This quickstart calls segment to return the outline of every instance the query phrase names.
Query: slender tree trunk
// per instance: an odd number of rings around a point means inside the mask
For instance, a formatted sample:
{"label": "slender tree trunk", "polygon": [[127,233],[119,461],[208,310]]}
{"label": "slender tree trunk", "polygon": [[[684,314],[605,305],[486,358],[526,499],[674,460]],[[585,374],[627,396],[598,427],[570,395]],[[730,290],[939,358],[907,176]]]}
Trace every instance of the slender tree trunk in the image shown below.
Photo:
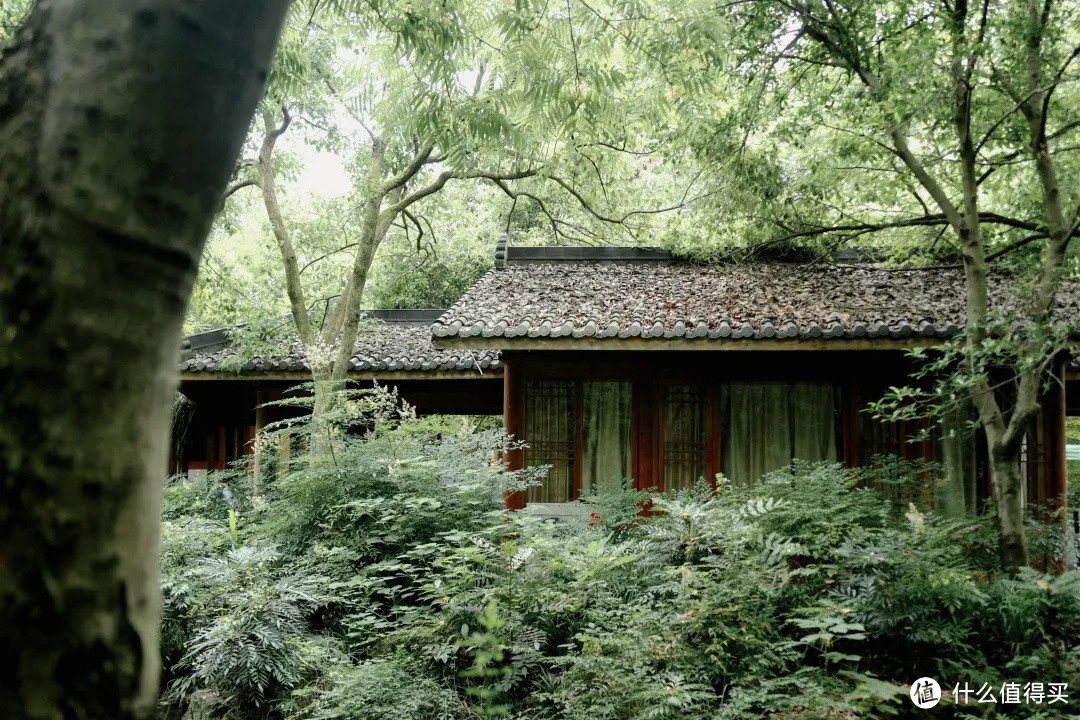
{"label": "slender tree trunk", "polygon": [[1023,480],[1021,473],[1018,453],[1009,453],[999,450],[991,453],[990,464],[991,479],[997,517],[1001,561],[1004,568],[1011,571],[1027,565],[1029,561],[1024,524],[1024,511],[1021,495]]}
{"label": "slender tree trunk", "polygon": [[0,718],[140,718],[149,712],[158,687],[159,588],[157,579],[160,499],[180,328],[203,241],[262,88],[287,1],[249,3],[208,0],[42,0],[0,61],[0,655],[6,662],[0,689]]}
{"label": "slender tree trunk", "polygon": [[335,390],[330,363],[325,358],[319,362],[311,362],[309,350],[309,362],[312,374],[312,411],[310,429],[310,457],[314,463],[328,463],[334,454],[335,430],[331,421]]}
{"label": "slender tree trunk", "polygon": [[[378,247],[388,231],[391,219],[379,218],[371,231],[365,224],[353,269],[350,274],[349,282],[333,314],[340,317],[341,331],[332,363],[326,358],[321,358],[316,362],[310,362],[313,377],[312,438],[312,455],[316,462],[323,462],[332,457],[337,430],[328,419],[337,393],[346,388],[347,376],[359,331],[360,313],[367,275]],[[320,351],[332,348],[333,337],[329,341],[324,333],[320,338]],[[337,326],[328,326],[327,330],[332,330]]]}
{"label": "slender tree trunk", "polygon": [[[962,190],[961,219],[955,227],[961,246],[967,291],[965,341],[971,353],[986,339],[985,326],[989,312],[988,270],[979,217],[980,198],[976,148],[971,129],[971,78],[975,61],[969,46],[971,42],[966,29],[968,6],[962,2],[953,6],[953,58],[951,69],[953,84],[953,118],[959,152]],[[1020,444],[1001,441],[1007,429],[1001,401],[1001,393],[996,394],[984,380],[971,388],[972,399],[979,413],[990,446],[992,487],[999,533],[999,547],[1003,568],[1012,571],[1028,563],[1019,467]],[[979,368],[969,367],[970,372],[977,375]],[[1018,422],[1026,422],[1026,418],[1012,418]],[[1023,411],[1017,406],[1013,414]]]}
{"label": "slender tree trunk", "polygon": [[380,216],[370,230],[365,226],[361,245],[358,249],[348,294],[342,299],[347,301],[344,311],[341,336],[336,359],[333,366],[332,385],[344,387],[350,362],[354,351],[359,330],[360,314],[363,307],[362,301],[368,273],[373,262],[375,253],[388,231],[393,218],[388,216]]}

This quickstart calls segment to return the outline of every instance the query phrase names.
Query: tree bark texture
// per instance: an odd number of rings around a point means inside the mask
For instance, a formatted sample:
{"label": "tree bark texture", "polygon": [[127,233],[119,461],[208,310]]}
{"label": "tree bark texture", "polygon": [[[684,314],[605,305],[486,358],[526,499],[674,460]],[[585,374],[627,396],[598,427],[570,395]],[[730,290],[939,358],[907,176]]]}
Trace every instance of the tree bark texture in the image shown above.
{"label": "tree bark texture", "polygon": [[0,718],[138,718],[150,713],[159,682],[159,609],[158,564],[160,498],[180,329],[202,245],[267,76],[287,0],[42,0],[0,60],[0,659]]}
{"label": "tree bark texture", "polygon": [[991,480],[999,534],[999,550],[1003,567],[1012,570],[1029,565],[1029,559],[1024,524],[1024,508],[1021,496],[1024,479],[1020,471],[1019,453],[1003,451],[999,445],[997,451],[991,451],[990,466]]}

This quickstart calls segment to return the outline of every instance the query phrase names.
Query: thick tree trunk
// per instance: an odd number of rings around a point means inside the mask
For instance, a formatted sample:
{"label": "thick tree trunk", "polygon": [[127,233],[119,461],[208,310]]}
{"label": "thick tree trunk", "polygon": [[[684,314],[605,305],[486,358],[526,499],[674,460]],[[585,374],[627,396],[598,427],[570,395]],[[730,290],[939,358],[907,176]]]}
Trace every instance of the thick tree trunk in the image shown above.
{"label": "thick tree trunk", "polygon": [[6,659],[0,690],[0,718],[136,718],[148,713],[158,687],[159,590],[157,577],[160,498],[180,327],[203,241],[262,88],[287,1],[252,3],[204,0],[43,0],[0,61],[0,656]]}

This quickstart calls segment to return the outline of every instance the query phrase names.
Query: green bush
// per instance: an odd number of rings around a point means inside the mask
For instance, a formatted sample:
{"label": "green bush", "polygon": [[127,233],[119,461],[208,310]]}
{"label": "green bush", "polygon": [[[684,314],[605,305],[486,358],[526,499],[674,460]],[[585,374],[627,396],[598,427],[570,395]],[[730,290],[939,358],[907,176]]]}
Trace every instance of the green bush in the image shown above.
{"label": "green bush", "polygon": [[[1080,688],[1080,573],[998,575],[995,536],[988,517],[948,518],[893,503],[871,487],[879,480],[832,464],[797,464],[750,487],[732,487],[721,478],[717,489],[644,496],[613,480],[589,499],[591,523],[559,523],[501,510],[501,493],[532,481],[537,473],[505,473],[491,460],[505,442],[499,434],[446,418],[417,421],[376,402],[367,407],[363,434],[336,434],[332,460],[303,457],[256,499],[240,486],[252,484],[246,473],[211,478],[204,488],[173,483],[164,533],[165,655],[174,709],[202,691],[218,701],[220,717],[323,719],[495,717],[642,720],[646,718],[876,718],[911,710],[906,685],[923,674],[937,678],[946,691],[958,683],[1061,682]],[[1072,705],[942,705],[941,714],[957,717],[1065,717]],[[924,467],[906,479],[924,483]]]}

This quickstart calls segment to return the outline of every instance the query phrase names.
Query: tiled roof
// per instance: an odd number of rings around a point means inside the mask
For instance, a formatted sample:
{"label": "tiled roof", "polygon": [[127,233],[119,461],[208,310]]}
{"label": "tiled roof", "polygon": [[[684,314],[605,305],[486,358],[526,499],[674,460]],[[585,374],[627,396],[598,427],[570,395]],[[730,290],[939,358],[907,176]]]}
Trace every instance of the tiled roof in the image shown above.
{"label": "tiled roof", "polygon": [[[683,262],[511,262],[505,266],[488,272],[431,328],[437,343],[458,344],[469,340],[483,347],[512,346],[514,338],[627,339],[716,339],[940,338],[954,335],[965,321],[965,284],[961,270],[897,271],[871,267],[762,263],[699,265]],[[1080,286],[1067,282],[1060,290],[1056,318],[1080,325]],[[1009,277],[990,277],[992,307],[1010,302]]]}
{"label": "tiled roof", "polygon": [[[452,371],[482,374],[501,373],[499,354],[496,350],[442,349],[433,347],[430,329],[432,321],[445,311],[441,310],[368,311],[369,321],[361,325],[349,372],[370,374],[389,373],[432,373]],[[180,370],[186,373],[234,372],[234,367],[225,360],[236,357],[236,349],[230,346],[227,331],[215,330],[186,338]],[[281,351],[271,355],[261,355],[246,360],[241,367],[241,372],[280,373],[304,372],[310,369],[298,338],[291,335],[280,339]]]}

